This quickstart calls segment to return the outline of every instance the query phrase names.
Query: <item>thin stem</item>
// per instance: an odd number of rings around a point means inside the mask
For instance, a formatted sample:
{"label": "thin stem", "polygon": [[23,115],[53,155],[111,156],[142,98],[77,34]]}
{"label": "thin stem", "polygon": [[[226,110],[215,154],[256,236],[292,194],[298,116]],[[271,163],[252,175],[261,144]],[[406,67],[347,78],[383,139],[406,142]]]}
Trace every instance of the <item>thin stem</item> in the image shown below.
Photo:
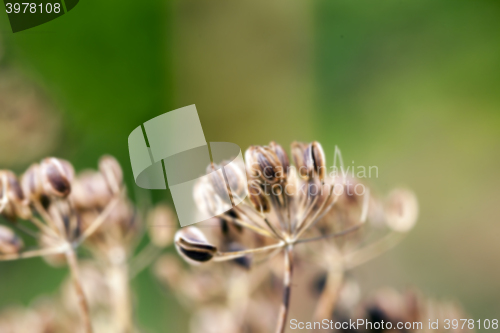
{"label": "thin stem", "polygon": [[269,228],[275,234],[277,238],[283,240],[283,238],[278,231],[270,222],[265,215],[261,206],[261,212],[260,210],[261,216],[261,217]]}
{"label": "thin stem", "polygon": [[218,252],[214,258],[213,260],[216,261],[225,261],[234,259],[242,257],[248,254],[250,254],[257,253],[279,248],[283,247],[287,244],[284,242],[279,242],[279,243],[263,247],[245,250],[240,251],[224,252]]}
{"label": "thin stem", "polygon": [[[273,238],[282,240],[283,239],[273,226],[271,225],[265,216],[263,212],[261,206],[260,214],[255,211],[254,211],[253,207],[249,207],[247,203],[243,201],[242,204],[246,207],[250,208],[249,212],[250,212],[256,216],[254,217],[261,218],[264,222],[270,229],[272,233],[271,237]],[[240,212],[241,212],[242,216],[247,218],[251,221],[254,221],[251,216],[248,216],[246,212],[242,209],[244,208],[237,206],[233,207]],[[266,229],[262,228],[262,224],[261,226],[258,226],[258,228],[266,232],[268,232]],[[267,236],[267,233],[266,235],[263,236]]]}
{"label": "thin stem", "polygon": [[299,230],[295,238],[296,239],[300,238],[300,237],[311,225],[315,220],[318,215],[322,212],[324,207],[331,197],[334,187],[332,186],[326,199],[325,199],[312,218],[310,218],[308,222],[306,222],[302,223],[298,230]]}
{"label": "thin stem", "polygon": [[130,272],[129,276],[130,280],[134,279],[138,274],[152,263],[158,256],[161,253],[162,249],[153,245],[152,243],[148,243],[130,262]]}
{"label": "thin stem", "polygon": [[359,229],[363,226],[364,226],[364,223],[361,223],[354,226],[339,232],[321,236],[315,237],[314,238],[300,239],[295,241],[294,244],[298,244],[302,243],[313,242],[319,240],[330,238],[334,238],[343,236],[355,231]]}
{"label": "thin stem", "polygon": [[300,231],[304,224],[307,217],[310,213],[314,207],[314,206],[318,200],[319,196],[315,196],[314,199],[310,200],[309,186],[308,189],[308,199],[307,201],[308,203],[305,210],[302,213],[300,218],[296,224],[295,228],[294,229],[294,234],[298,231]]}
{"label": "thin stem", "polygon": [[360,218],[360,222],[364,223],[366,221],[368,213],[369,203],[370,194],[370,190],[367,188],[363,198],[363,202],[361,215]]}
{"label": "thin stem", "polygon": [[90,316],[90,312],[87,300],[84,293],[80,279],[78,265],[76,256],[74,250],[70,247],[65,253],[70,270],[73,283],[78,301],[83,323],[85,328],[85,333],[92,333],[93,331]]}
{"label": "thin stem", "polygon": [[20,259],[24,259],[37,257],[42,256],[56,254],[66,252],[68,247],[65,243],[64,245],[52,248],[40,249],[22,252],[20,253],[4,254],[0,255],[0,261],[11,261]]}
{"label": "thin stem", "polygon": [[396,246],[406,235],[406,233],[401,233],[393,231],[379,240],[371,244],[361,248],[349,254],[345,255],[343,259],[344,265],[344,269],[351,269],[377,257],[382,254],[386,252]]}
{"label": "thin stem", "polygon": [[282,206],[278,197],[279,196],[273,195],[275,194],[270,194],[269,196],[271,200],[271,203],[274,208],[276,216],[282,229],[285,234],[285,230],[289,230],[289,226],[290,224],[285,221],[282,214],[282,210],[281,208]]}
{"label": "thin stem", "polygon": [[50,228],[37,218],[35,216],[31,216],[29,219],[41,232],[46,234],[49,235],[59,238],[59,236],[55,231]]}
{"label": "thin stem", "polygon": [[284,253],[285,262],[283,283],[284,285],[283,297],[277,324],[276,333],[284,333],[286,329],[286,324],[289,311],[291,290],[291,281],[293,270],[293,262],[292,251],[293,247],[291,245],[287,247]]}
{"label": "thin stem", "polygon": [[76,246],[80,245],[82,243],[90,236],[104,223],[106,219],[117,204],[119,200],[119,197],[115,197],[106,207],[102,213],[96,218],[84,232],[75,242]]}
{"label": "thin stem", "polygon": [[334,309],[338,299],[340,288],[342,284],[343,276],[343,271],[330,271],[327,276],[325,287],[319,299],[315,310],[314,317],[314,321],[319,321],[325,318],[331,318]]}
{"label": "thin stem", "polygon": [[[318,217],[316,217],[314,222],[312,223],[311,224],[310,228],[311,228],[327,214],[338,200],[340,196],[338,194],[332,201],[322,212]],[[332,186],[331,192],[332,194],[335,189],[335,180],[328,185]],[[345,184],[346,180],[344,178],[343,186],[345,186]],[[323,185],[325,184],[324,182]]]}
{"label": "thin stem", "polygon": [[111,301],[113,305],[113,323],[117,333],[129,333],[133,331],[132,312],[132,307],[130,297],[129,281],[128,268],[126,263],[119,263],[111,265],[107,272],[108,281],[111,291]]}
{"label": "thin stem", "polygon": [[63,234],[63,233],[53,220],[49,213],[46,210],[40,202],[39,200],[33,200],[33,204],[35,208],[37,211],[50,227],[51,230],[59,236]]}
{"label": "thin stem", "polygon": [[276,236],[264,229],[258,226],[255,226],[248,223],[240,219],[234,219],[233,221],[237,224],[243,227],[251,230],[263,236],[273,238],[274,238],[275,240]]}
{"label": "thin stem", "polygon": [[16,229],[29,236],[35,239],[37,239],[39,238],[39,234],[36,232],[25,226],[19,223],[14,224],[14,226]]}

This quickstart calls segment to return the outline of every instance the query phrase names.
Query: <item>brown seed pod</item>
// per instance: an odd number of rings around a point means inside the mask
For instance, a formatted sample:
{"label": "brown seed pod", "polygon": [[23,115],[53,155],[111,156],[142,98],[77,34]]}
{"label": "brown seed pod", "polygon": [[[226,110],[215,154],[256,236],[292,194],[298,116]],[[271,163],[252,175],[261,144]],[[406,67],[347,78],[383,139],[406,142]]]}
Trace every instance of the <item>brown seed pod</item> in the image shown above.
{"label": "brown seed pod", "polygon": [[305,155],[305,153],[307,146],[305,143],[299,142],[293,142],[291,145],[292,155],[294,162],[295,166],[300,177],[306,180],[310,179],[309,178],[308,168],[306,164]]}
{"label": "brown seed pod", "polygon": [[158,205],[149,213],[148,218],[148,232],[151,242],[156,246],[162,248],[170,245],[173,239],[174,232],[176,228],[176,218],[174,213],[168,206],[164,205]]}
{"label": "brown seed pod", "polygon": [[112,193],[102,173],[89,170],[81,172],[72,184],[70,198],[77,209],[97,209],[105,207],[108,204],[112,197]]}
{"label": "brown seed pod", "polygon": [[225,175],[226,175],[229,187],[233,196],[236,196],[240,198],[244,198],[245,194],[245,188],[247,183],[245,167],[242,163],[238,163],[234,161],[224,166]]}
{"label": "brown seed pod", "polygon": [[23,248],[23,243],[21,239],[9,228],[5,226],[0,225],[0,254],[10,254],[17,253]]}
{"label": "brown seed pod", "polygon": [[40,168],[39,164],[35,163],[30,166],[21,177],[21,186],[26,197],[31,200],[38,200],[43,194],[43,189]]}
{"label": "brown seed pod", "polygon": [[178,253],[188,262],[192,264],[197,264],[210,261],[214,257],[217,252],[217,248],[209,243],[204,234],[196,227],[186,227],[177,231],[175,238],[175,243]]}
{"label": "brown seed pod", "polygon": [[285,172],[281,163],[278,157],[271,148],[259,146],[251,146],[245,154],[247,166],[252,178],[268,184],[274,184],[283,181],[285,178]]}
{"label": "brown seed pod", "polygon": [[69,195],[71,191],[71,186],[74,176],[74,170],[72,165],[67,161],[53,157],[51,158],[47,158],[42,161],[40,165],[41,170],[42,182],[45,194],[48,196],[65,197]]}
{"label": "brown seed pod", "polygon": [[288,175],[290,164],[288,155],[281,145],[280,145],[273,141],[271,141],[269,145],[269,147],[276,155],[280,161],[282,167],[285,174],[286,175]]}
{"label": "brown seed pod", "polygon": [[4,170],[0,172],[0,206],[2,215],[13,222],[18,218],[26,219],[31,216],[31,212],[28,206],[28,203],[25,198],[24,194],[16,176],[12,171]]}
{"label": "brown seed pod", "polygon": [[123,172],[121,167],[118,161],[113,157],[109,155],[105,155],[100,158],[99,163],[99,169],[105,179],[107,184],[111,190],[115,194],[119,192],[122,186],[123,180]]}
{"label": "brown seed pod", "polygon": [[320,143],[315,141],[309,144],[304,152],[304,160],[306,165],[307,173],[309,177],[313,177],[314,175],[318,176],[320,181],[324,180],[326,173],[326,164],[324,152]]}
{"label": "brown seed pod", "polygon": [[270,203],[268,198],[267,196],[257,182],[253,180],[254,181],[249,181],[248,186],[248,196],[252,204],[256,209],[257,211],[261,212],[269,212],[271,207],[270,208]]}
{"label": "brown seed pod", "polygon": [[228,190],[221,168],[222,167],[216,164],[212,163],[207,167],[207,174],[209,174],[209,176],[210,184],[217,195],[222,198],[226,198],[228,195]]}

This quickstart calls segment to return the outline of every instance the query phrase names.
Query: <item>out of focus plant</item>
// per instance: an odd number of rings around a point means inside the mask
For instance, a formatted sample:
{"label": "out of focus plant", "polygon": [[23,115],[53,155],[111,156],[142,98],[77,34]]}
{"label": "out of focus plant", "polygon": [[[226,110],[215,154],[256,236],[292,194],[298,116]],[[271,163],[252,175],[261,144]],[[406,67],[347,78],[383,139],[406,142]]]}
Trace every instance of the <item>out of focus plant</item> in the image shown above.
{"label": "out of focus plant", "polygon": [[[134,257],[135,251],[142,237],[144,228],[136,209],[126,196],[121,167],[112,156],[103,156],[99,162],[99,171],[88,170],[76,175],[72,165],[67,161],[53,157],[44,159],[38,164],[32,164],[19,180],[11,170],[0,170],[0,213],[8,221],[8,225],[0,225],[0,260],[15,260],[41,256],[52,266],[67,265],[71,273],[71,281],[64,284],[61,305],[63,311],[57,312],[58,324],[64,326],[65,319],[79,318],[84,332],[93,332],[93,322],[102,320],[115,332],[133,332],[134,328],[129,281],[131,276],[149,264],[161,248],[169,245],[173,236],[171,228],[175,225],[174,217],[168,208],[157,207],[151,214],[152,223],[158,232],[150,236],[151,242]],[[24,249],[24,242],[19,234],[34,238],[39,245],[37,249]],[[79,266],[78,251],[82,247],[91,255],[83,266]],[[110,317],[101,318],[105,312]]]}
{"label": "out of focus plant", "polygon": [[[224,332],[242,332],[252,328],[258,331],[271,331],[272,318],[277,318],[276,333],[285,332],[291,297],[292,273],[305,265],[313,263],[326,272],[324,286],[320,295],[315,295],[318,299],[314,315],[316,319],[329,318],[333,312],[344,272],[382,253],[396,244],[415,224],[418,213],[417,198],[408,190],[396,189],[385,199],[380,199],[371,194],[368,188],[357,180],[342,175],[328,172],[322,146],[317,142],[292,144],[292,155],[295,166],[291,165],[288,155],[280,145],[272,142],[267,146],[252,146],[245,152],[247,174],[226,167],[226,175],[234,197],[240,195],[236,189],[244,188],[248,178],[248,198],[235,207],[214,219],[177,231],[175,245],[180,255],[192,264],[201,266],[187,271],[171,257],[164,258],[157,263],[156,272],[176,293],[189,308],[199,308],[199,313],[193,317],[193,332],[202,327],[214,327],[214,331],[221,332],[220,323],[225,316],[233,319]],[[199,205],[206,207],[209,213],[217,210],[221,200],[219,194],[225,185],[224,180],[214,176],[210,181],[200,183],[195,194]],[[385,235],[372,242],[370,236],[385,230]],[[244,315],[253,312],[258,320]],[[281,301],[279,311],[272,305]],[[277,291],[283,289],[281,298]],[[224,261],[228,265],[216,265]],[[243,267],[248,273],[240,272]],[[251,308],[268,310],[256,311]],[[257,329],[255,325],[265,326]]]}

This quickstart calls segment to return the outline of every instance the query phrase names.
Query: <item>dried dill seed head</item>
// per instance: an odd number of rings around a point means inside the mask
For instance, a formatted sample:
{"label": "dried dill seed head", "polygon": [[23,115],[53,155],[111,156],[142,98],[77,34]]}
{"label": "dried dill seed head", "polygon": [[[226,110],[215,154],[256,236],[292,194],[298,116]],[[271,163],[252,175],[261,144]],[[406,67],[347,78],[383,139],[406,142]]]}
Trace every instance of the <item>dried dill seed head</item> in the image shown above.
{"label": "dried dill seed head", "polygon": [[162,205],[158,205],[150,212],[147,219],[148,221],[148,231],[149,237],[152,243],[156,246],[161,248],[169,246],[172,242],[176,228],[177,219],[174,213],[168,206]]}
{"label": "dried dill seed head", "polygon": [[[246,170],[248,174],[248,197],[235,207],[224,209],[224,202],[220,195],[226,192],[226,185],[217,179],[208,180],[202,179],[196,186],[194,196],[199,209],[204,209],[209,213],[215,212],[214,208],[226,211],[215,218],[196,224],[200,228],[192,227],[180,229],[175,236],[175,244],[180,256],[190,263],[217,262],[227,261],[233,265],[252,269],[247,272],[252,275],[260,267],[267,266],[271,268],[271,287],[267,288],[262,304],[270,303],[273,307],[278,288],[283,290],[282,302],[278,316],[279,320],[276,332],[284,333],[289,305],[293,267],[306,262],[314,262],[324,269],[334,266],[337,272],[357,266],[385,251],[387,243],[393,242],[401,233],[390,231],[387,236],[372,244],[364,244],[366,234],[357,231],[373,218],[393,220],[384,222],[385,227],[389,226],[393,229],[408,230],[399,225],[408,221],[415,222],[417,209],[405,195],[398,194],[390,199],[387,205],[370,194],[369,189],[357,180],[327,174],[325,155],[319,142],[306,143],[294,142],[291,149],[295,168],[290,166],[290,161],[284,149],[273,141],[268,146],[251,146],[245,153]],[[330,272],[324,282],[330,284],[320,296],[322,306],[333,298],[331,284],[332,277]],[[205,272],[209,270],[216,272],[221,265],[205,265],[196,268]],[[230,172],[229,183],[237,184],[238,176]],[[249,328],[255,327],[245,320],[244,327]],[[270,265],[256,265],[269,260]],[[334,309],[327,306],[329,315]],[[272,317],[276,318],[276,311]]]}
{"label": "dried dill seed head", "polygon": [[178,253],[189,262],[196,264],[209,261],[213,258],[217,251],[216,247],[210,244],[204,234],[196,227],[187,227],[177,231],[175,238],[175,243]]}
{"label": "dried dill seed head", "polygon": [[42,161],[40,165],[41,170],[42,182],[45,194],[49,196],[62,197],[67,197],[71,191],[71,186],[74,176],[74,170],[72,165],[67,161],[53,157],[51,158],[47,158]]}
{"label": "dried dill seed head", "polygon": [[0,254],[9,254],[18,253],[22,249],[24,245],[21,239],[9,228],[5,226],[0,225]]}

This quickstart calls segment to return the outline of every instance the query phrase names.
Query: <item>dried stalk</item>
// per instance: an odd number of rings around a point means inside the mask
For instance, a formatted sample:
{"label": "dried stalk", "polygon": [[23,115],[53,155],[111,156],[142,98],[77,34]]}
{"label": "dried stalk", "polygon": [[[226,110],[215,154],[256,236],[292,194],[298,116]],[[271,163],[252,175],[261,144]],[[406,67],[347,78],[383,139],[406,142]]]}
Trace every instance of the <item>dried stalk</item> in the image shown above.
{"label": "dried stalk", "polygon": [[325,318],[331,318],[333,311],[335,308],[338,299],[340,288],[342,284],[343,278],[343,271],[333,271],[333,270],[328,273],[326,282],[325,287],[318,301],[314,315],[314,321],[320,321]]}
{"label": "dried stalk", "polygon": [[284,333],[286,328],[286,324],[289,310],[290,303],[291,289],[291,281],[293,270],[293,246],[288,246],[284,253],[285,262],[284,273],[284,277],[283,281],[284,285],[283,298],[279,316],[278,317],[278,324],[276,329],[276,333]]}
{"label": "dried stalk", "polygon": [[343,266],[345,270],[351,269],[367,262],[375,258],[391,249],[397,245],[406,235],[406,233],[403,233],[392,231],[379,240],[374,243],[370,244],[344,256],[343,261]]}
{"label": "dried stalk", "polygon": [[130,298],[129,285],[128,268],[126,263],[118,263],[112,265],[109,269],[107,274],[110,289],[112,293],[113,317],[114,326],[117,333],[130,333],[133,331],[132,318],[132,308]]}
{"label": "dried stalk", "polygon": [[79,275],[79,272],[77,260],[74,250],[70,247],[65,253],[70,270],[72,279],[79,305],[84,327],[85,327],[85,333],[92,333],[93,331],[91,323],[90,313],[88,303],[83,290]]}

